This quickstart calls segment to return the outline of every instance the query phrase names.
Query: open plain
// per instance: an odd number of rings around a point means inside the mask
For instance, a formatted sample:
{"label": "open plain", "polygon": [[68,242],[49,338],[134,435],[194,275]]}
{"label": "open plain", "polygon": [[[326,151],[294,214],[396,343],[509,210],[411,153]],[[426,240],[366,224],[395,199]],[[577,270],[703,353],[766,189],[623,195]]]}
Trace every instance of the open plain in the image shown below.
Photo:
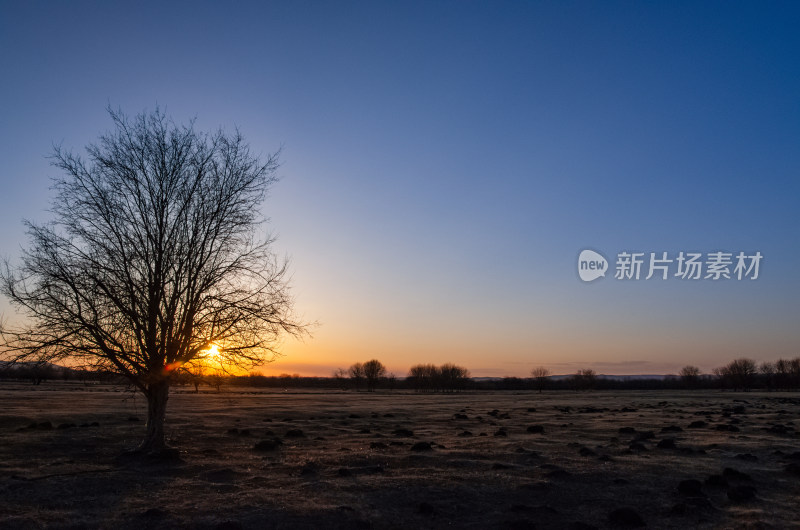
{"label": "open plain", "polygon": [[652,528],[793,528],[800,522],[800,394],[768,392],[675,391],[515,392],[430,394],[399,392],[279,392],[240,388],[195,394],[179,387],[171,394],[166,422],[169,440],[181,457],[165,459],[128,455],[143,435],[146,411],[144,399],[121,387],[48,382],[36,387],[17,383],[0,384],[0,528],[447,528],[608,528],[646,526]]}

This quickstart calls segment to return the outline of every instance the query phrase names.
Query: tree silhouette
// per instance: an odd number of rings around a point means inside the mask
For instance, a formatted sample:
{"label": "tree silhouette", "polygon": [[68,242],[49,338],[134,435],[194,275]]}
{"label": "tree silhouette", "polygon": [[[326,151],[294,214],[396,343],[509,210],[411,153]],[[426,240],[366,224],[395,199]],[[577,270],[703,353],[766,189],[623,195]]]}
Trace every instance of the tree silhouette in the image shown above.
{"label": "tree silhouette", "polygon": [[693,388],[697,385],[701,372],[699,368],[695,366],[691,365],[686,365],[680,370],[679,374],[684,385],[689,388]]}
{"label": "tree silhouette", "polygon": [[730,386],[735,390],[740,389],[744,391],[748,390],[753,386],[757,372],[757,365],[753,360],[746,358],[740,358],[730,362],[725,366],[714,370],[722,381]]}
{"label": "tree silhouette", "polygon": [[359,362],[352,364],[348,371],[348,372],[353,383],[356,391],[358,391],[362,382],[363,382],[365,376],[364,369],[364,365]]}
{"label": "tree silhouette", "polygon": [[572,376],[573,384],[576,390],[590,390],[594,388],[597,380],[597,373],[592,369],[582,369]]}
{"label": "tree silhouette", "polygon": [[470,377],[470,373],[466,368],[450,363],[444,363],[437,370],[440,382],[438,386],[444,391],[455,392],[453,391],[463,390]]}
{"label": "tree silhouette", "polygon": [[774,385],[775,381],[776,370],[775,363],[766,361],[759,364],[758,370],[763,379],[763,384],[768,390],[772,390]]}
{"label": "tree silhouette", "polygon": [[546,368],[541,366],[531,369],[531,376],[534,380],[535,386],[539,393],[541,393],[543,389],[547,384],[550,375],[550,371]]}
{"label": "tree silhouette", "polygon": [[463,390],[467,385],[470,379],[470,373],[466,368],[450,363],[445,363],[438,367],[432,364],[420,364],[412,366],[409,370],[407,380],[413,384],[414,389],[418,392],[431,392],[448,391],[453,392],[459,390]]}
{"label": "tree silhouette", "polygon": [[367,384],[367,388],[370,392],[374,391],[377,384],[386,375],[387,371],[384,365],[379,361],[375,359],[363,363],[363,374]]}
{"label": "tree silhouette", "polygon": [[434,364],[419,364],[411,367],[408,373],[407,380],[409,380],[413,383],[414,387],[417,392],[430,392],[438,390],[439,376],[439,370]]}
{"label": "tree silhouette", "polygon": [[258,238],[259,206],[276,177],[277,155],[254,157],[239,133],[198,133],[193,125],[177,126],[159,110],[130,119],[120,112],[108,109],[115,128],[87,147],[87,160],[56,147],[51,159],[65,175],[55,180],[54,220],[45,226],[26,222],[30,241],[16,270],[7,264],[2,274],[2,292],[28,316],[25,325],[1,328],[5,358],[18,361],[69,360],[74,364],[122,374],[145,394],[148,404],[147,430],[140,451],[165,450],[164,422],[171,379],[182,367],[216,344],[220,366],[246,368],[271,360],[276,355],[275,342],[282,333],[301,334],[306,327],[291,315],[292,302],[286,281],[286,263],[278,261],[271,250],[271,238]]}

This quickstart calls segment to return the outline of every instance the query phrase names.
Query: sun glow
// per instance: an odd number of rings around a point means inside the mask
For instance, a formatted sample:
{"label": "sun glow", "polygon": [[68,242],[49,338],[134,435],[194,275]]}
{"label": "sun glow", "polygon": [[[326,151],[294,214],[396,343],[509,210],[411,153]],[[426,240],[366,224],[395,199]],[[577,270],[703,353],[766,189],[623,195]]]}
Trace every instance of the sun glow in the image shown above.
{"label": "sun glow", "polygon": [[209,358],[214,359],[218,359],[220,355],[219,348],[216,344],[212,344],[207,351],[206,357]]}

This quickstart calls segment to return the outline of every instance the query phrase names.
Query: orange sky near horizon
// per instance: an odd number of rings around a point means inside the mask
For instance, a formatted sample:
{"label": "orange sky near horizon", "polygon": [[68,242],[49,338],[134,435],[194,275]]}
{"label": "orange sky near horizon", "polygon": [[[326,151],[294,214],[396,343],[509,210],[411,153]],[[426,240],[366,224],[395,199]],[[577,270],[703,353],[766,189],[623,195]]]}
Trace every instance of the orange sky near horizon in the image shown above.
{"label": "orange sky near horizon", "polygon": [[[331,376],[336,369],[375,358],[384,363],[389,372],[404,378],[412,365],[422,363],[440,364],[450,362],[466,367],[473,377],[527,377],[533,367],[544,366],[555,375],[571,374],[582,368],[591,368],[600,374],[619,375],[658,374],[677,374],[681,367],[689,364],[697,366],[706,374],[738,357],[748,357],[760,362],[795,357],[790,339],[774,353],[760,351],[759,345],[764,343],[764,337],[747,331],[732,333],[724,340],[673,336],[666,330],[657,336],[643,337],[635,335],[597,343],[592,336],[560,340],[555,337],[544,337],[526,344],[518,340],[498,341],[494,348],[481,343],[448,345],[436,342],[425,345],[396,342],[327,342],[321,337],[312,337],[302,342],[288,338],[280,349],[282,355],[272,362],[255,369],[265,375],[298,374],[302,376]],[[642,344],[650,344],[650,349],[643,351]]]}

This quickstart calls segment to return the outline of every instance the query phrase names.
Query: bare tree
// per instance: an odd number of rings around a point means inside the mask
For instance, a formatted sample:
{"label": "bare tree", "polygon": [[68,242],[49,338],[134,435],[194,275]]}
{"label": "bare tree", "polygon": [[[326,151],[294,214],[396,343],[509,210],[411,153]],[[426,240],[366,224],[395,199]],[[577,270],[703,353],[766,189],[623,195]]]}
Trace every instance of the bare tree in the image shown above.
{"label": "bare tree", "polygon": [[772,362],[766,361],[759,364],[758,370],[762,377],[765,386],[768,390],[772,390],[775,383],[776,365]]}
{"label": "bare tree", "polygon": [[687,365],[682,368],[679,373],[681,379],[685,386],[689,388],[693,388],[697,385],[701,371],[697,366]]}
{"label": "bare tree", "polygon": [[440,379],[440,386],[443,391],[447,391],[454,392],[458,390],[463,390],[467,383],[470,377],[469,370],[464,367],[459,366],[452,363],[445,363],[438,368],[438,372]]}
{"label": "bare tree", "polygon": [[413,381],[414,387],[417,392],[426,392],[435,391],[439,378],[439,370],[434,364],[419,364],[411,367],[408,374],[407,378]]}
{"label": "bare tree", "polygon": [[797,357],[789,361],[790,386],[795,389],[800,388],[800,357]]}
{"label": "bare tree", "polygon": [[715,374],[722,378],[723,383],[730,385],[734,390],[741,389],[745,391],[752,387],[757,371],[756,363],[752,360],[747,358],[741,358],[730,362],[729,364],[719,369],[715,370]]}
{"label": "bare tree", "polygon": [[357,362],[350,367],[348,371],[353,382],[356,391],[358,391],[362,382],[363,382],[365,375],[364,370],[364,366],[361,362]]}
{"label": "bare tree", "polygon": [[773,362],[775,383],[778,388],[787,389],[795,389],[800,388],[800,356],[793,359],[778,359],[774,364]]}
{"label": "bare tree", "polygon": [[333,378],[335,379],[342,390],[347,390],[348,386],[347,381],[348,375],[349,377],[348,371],[342,368],[337,368],[333,373]]}
{"label": "bare tree", "polygon": [[572,377],[573,383],[577,391],[578,390],[590,390],[594,388],[597,378],[596,372],[592,369],[581,369]]}
{"label": "bare tree", "polygon": [[534,380],[535,386],[539,393],[541,393],[543,389],[547,384],[550,375],[550,371],[547,368],[539,366],[541,367],[536,367],[531,370],[531,376]]}
{"label": "bare tree", "polygon": [[413,383],[414,387],[417,392],[432,392],[447,391],[451,392],[465,389],[470,380],[470,371],[464,367],[456,365],[452,363],[445,363],[439,366],[432,364],[419,364],[411,367],[406,379]]}
{"label": "bare tree", "polygon": [[774,363],[776,375],[775,374],[777,388],[788,389],[791,387],[791,361],[786,359],[781,358]]}
{"label": "bare tree", "polygon": [[375,359],[363,363],[363,370],[364,378],[366,381],[368,391],[373,392],[378,382],[386,375],[387,371],[386,367],[379,361]]}
{"label": "bare tree", "polygon": [[52,164],[65,174],[54,181],[53,222],[45,225],[27,223],[30,244],[16,270],[7,264],[2,274],[2,292],[28,317],[24,325],[2,328],[3,356],[13,360],[72,360],[75,364],[121,374],[145,394],[148,404],[147,432],[139,451],[166,450],[164,423],[171,379],[178,370],[216,344],[220,366],[243,369],[271,360],[276,354],[276,340],[282,333],[301,334],[306,327],[291,315],[292,301],[288,292],[286,263],[278,261],[271,250],[271,238],[258,238],[259,206],[276,177],[277,155],[254,157],[239,132],[203,134],[194,130],[194,125],[177,126],[159,110],[130,119],[120,112],[108,109],[115,128],[88,147],[86,160],[56,147]]}

